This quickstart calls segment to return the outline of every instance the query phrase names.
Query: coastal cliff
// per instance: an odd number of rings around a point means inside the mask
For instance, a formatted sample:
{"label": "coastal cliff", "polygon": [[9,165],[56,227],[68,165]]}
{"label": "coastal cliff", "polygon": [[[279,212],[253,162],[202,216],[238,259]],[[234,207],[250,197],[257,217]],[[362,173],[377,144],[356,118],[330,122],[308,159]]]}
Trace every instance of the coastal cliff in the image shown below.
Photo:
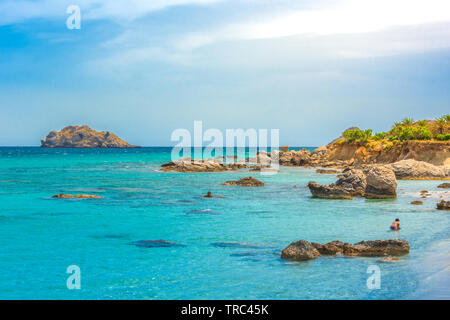
{"label": "coastal cliff", "polygon": [[86,125],[81,126],[68,126],[58,132],[52,131],[48,134],[46,138],[41,140],[41,147],[44,148],[137,148],[138,146],[131,145],[114,134],[110,132],[106,131],[99,132],[92,129]]}

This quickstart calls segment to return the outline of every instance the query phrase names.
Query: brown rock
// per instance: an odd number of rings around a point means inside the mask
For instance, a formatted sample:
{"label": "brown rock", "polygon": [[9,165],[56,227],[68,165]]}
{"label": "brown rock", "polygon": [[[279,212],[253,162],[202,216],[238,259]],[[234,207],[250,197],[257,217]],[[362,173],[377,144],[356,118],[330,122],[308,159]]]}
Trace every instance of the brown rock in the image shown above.
{"label": "brown rock", "polygon": [[363,241],[356,243],[351,246],[350,250],[344,250],[344,255],[353,256],[364,256],[368,257],[375,256],[389,256],[387,255],[398,256],[408,254],[410,249],[409,244],[407,240],[399,239],[392,239],[388,240]]}
{"label": "brown rock", "polygon": [[423,201],[415,200],[417,201],[412,201],[411,204],[416,205],[423,205]]}
{"label": "brown rock", "polygon": [[221,185],[239,186],[256,187],[262,186],[266,185],[262,182],[250,176],[251,177],[246,177],[238,180],[236,181],[227,181]]}
{"label": "brown rock", "polygon": [[282,259],[305,260],[309,259],[313,259],[321,255],[319,252],[310,242],[303,240],[292,243],[282,251],[281,256]]}
{"label": "brown rock", "polygon": [[450,188],[450,183],[443,183],[437,186],[439,188]]}
{"label": "brown rock", "polygon": [[228,171],[227,167],[218,161],[213,159],[203,160],[195,160],[187,157],[176,160],[170,162],[162,165],[160,170],[166,172],[181,172],[185,173],[202,172],[217,172]]}
{"label": "brown rock", "polygon": [[342,187],[332,184],[328,186],[319,184],[315,182],[311,181],[307,185],[311,193],[313,198],[332,199],[353,199],[353,194]]}
{"label": "brown rock", "polygon": [[67,194],[61,194],[63,193],[56,195],[51,196],[53,197],[51,198],[66,199],[71,199],[75,198],[82,199],[102,199],[100,196],[96,195],[81,194],[77,195]]}
{"label": "brown rock", "polygon": [[317,168],[316,173],[323,174],[338,174],[342,171],[330,169],[318,169]]}
{"label": "brown rock", "polygon": [[438,204],[437,202],[437,209],[440,210],[450,210],[450,201],[441,200]]}

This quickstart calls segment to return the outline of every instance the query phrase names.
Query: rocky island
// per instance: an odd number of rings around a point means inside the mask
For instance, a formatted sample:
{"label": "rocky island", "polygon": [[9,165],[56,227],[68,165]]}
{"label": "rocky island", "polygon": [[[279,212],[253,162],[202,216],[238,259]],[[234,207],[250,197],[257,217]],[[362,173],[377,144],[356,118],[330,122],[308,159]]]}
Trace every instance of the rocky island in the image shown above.
{"label": "rocky island", "polygon": [[121,139],[116,135],[108,131],[97,132],[86,125],[81,126],[68,126],[58,132],[56,131],[51,131],[46,138],[41,140],[41,147],[44,148],[138,148],[138,146],[134,146]]}

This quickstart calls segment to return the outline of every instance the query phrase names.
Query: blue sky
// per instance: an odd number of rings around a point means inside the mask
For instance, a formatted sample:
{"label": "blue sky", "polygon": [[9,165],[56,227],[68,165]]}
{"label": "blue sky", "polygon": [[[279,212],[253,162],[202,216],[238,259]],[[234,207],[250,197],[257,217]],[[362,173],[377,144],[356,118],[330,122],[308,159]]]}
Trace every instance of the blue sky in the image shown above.
{"label": "blue sky", "polygon": [[[328,0],[289,1],[285,0],[78,0],[0,0],[0,145],[36,145],[51,130],[59,130],[69,124],[87,124],[96,129],[112,131],[131,143],[145,146],[158,145],[172,145],[170,134],[177,128],[192,129],[194,120],[202,120],[204,128],[253,128],[280,129],[280,144],[316,146],[328,143],[344,129],[354,125],[379,131],[388,129],[392,123],[405,117],[432,119],[450,111],[450,4],[448,0],[410,1]],[[66,9],[71,3],[81,7],[81,30],[66,29]]]}

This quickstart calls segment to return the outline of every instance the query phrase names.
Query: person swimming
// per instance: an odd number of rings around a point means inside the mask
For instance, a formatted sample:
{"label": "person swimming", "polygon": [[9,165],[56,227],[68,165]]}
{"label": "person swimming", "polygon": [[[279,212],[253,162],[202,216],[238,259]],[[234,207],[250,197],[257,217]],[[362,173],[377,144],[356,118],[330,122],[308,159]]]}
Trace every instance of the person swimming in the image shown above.
{"label": "person swimming", "polygon": [[394,231],[396,231],[400,230],[400,222],[398,218],[396,218],[394,222],[391,224],[390,229]]}

